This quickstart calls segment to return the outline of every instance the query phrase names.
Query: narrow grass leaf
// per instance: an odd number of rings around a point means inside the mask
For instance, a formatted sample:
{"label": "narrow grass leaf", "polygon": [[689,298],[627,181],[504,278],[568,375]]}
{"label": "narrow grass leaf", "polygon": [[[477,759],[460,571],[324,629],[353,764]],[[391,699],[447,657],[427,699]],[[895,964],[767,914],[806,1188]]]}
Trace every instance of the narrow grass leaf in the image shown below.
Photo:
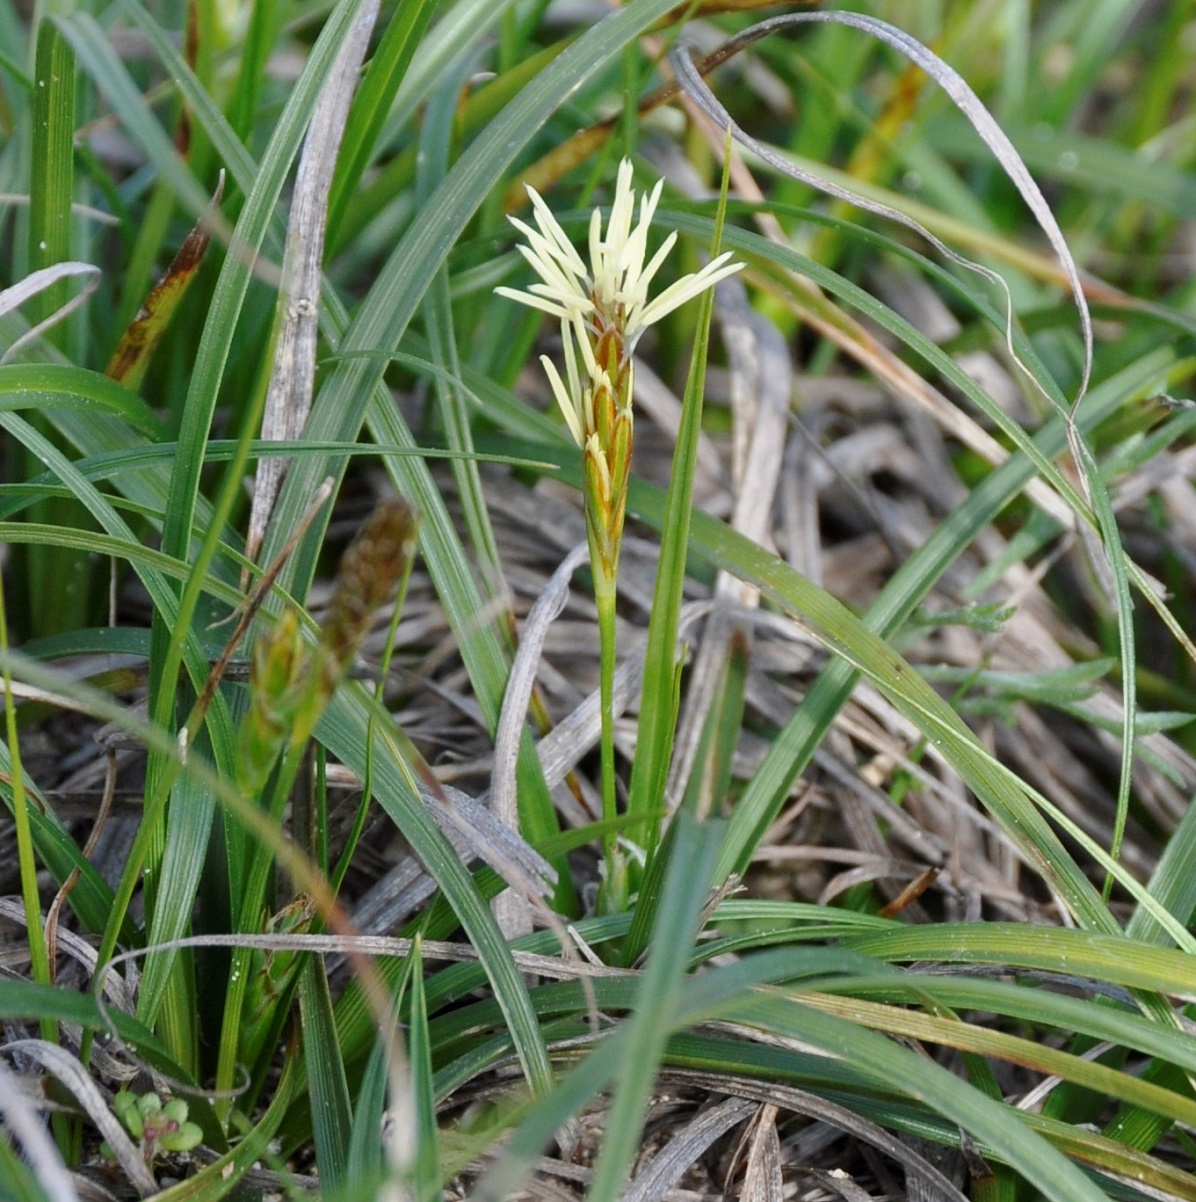
{"label": "narrow grass leaf", "polygon": [[[423,1202],[429,1202],[442,1197],[436,1100],[432,1063],[432,1048],[429,1036],[427,1002],[424,988],[423,963],[417,940],[412,956],[414,970],[411,976],[411,999],[408,1022],[408,1046],[411,1069],[411,1087],[415,1108],[413,1179],[415,1197]],[[410,1133],[396,1132],[391,1137],[396,1141],[407,1141]]]}
{"label": "narrow grass leaf", "polygon": [[[74,187],[74,157],[76,65],[73,51],[53,20],[41,20],[37,25],[32,151],[30,170],[29,270],[35,271],[71,260],[71,209]],[[37,295],[29,306],[34,325],[62,307],[67,299],[65,279]],[[65,346],[65,332],[60,330],[52,339]]]}
{"label": "narrow grass leaf", "polygon": [[1060,974],[1041,969],[1027,968],[1028,984],[1012,984],[1006,980],[985,977],[913,972],[873,982],[864,977],[820,983],[820,990],[876,999],[894,1004],[933,1005],[971,1012],[987,1012],[1059,1032],[1084,1035],[1163,1058],[1188,1071],[1196,1073],[1196,1037],[1167,1024],[1152,1020],[1131,1009],[1129,993],[1118,999],[1103,978],[1092,977],[1090,996],[1074,996],[1042,987],[1057,978],[1064,987],[1077,988],[1083,979],[1079,974]]}
{"label": "narrow grass leaf", "polygon": [[[147,934],[149,945],[164,944],[190,933],[216,807],[216,800],[205,787],[187,775],[176,783],[173,795],[175,806],[167,831],[162,863],[163,879],[170,882],[170,888],[160,891]],[[145,963],[138,1000],[138,1012],[143,1022],[153,1027],[180,953],[172,949],[150,954]],[[197,1061],[189,1056],[187,1060],[193,1073],[198,1067]],[[172,1039],[169,1044],[178,1052],[180,1044]]]}
{"label": "narrow grass leaf", "polygon": [[312,1123],[318,1169],[322,1188],[336,1190],[347,1182],[352,1126],[352,1108],[345,1068],[336,1036],[331,997],[322,961],[318,956],[309,956],[300,973],[298,996],[302,1027],[303,1055],[310,1092]]}
{"label": "narrow grass leaf", "polygon": [[[60,887],[76,870],[80,876],[67,902],[85,931],[93,934],[103,929],[111,910],[113,899],[112,889],[91,864],[83,858],[78,844],[48,803],[35,792],[30,781],[26,787],[34,802],[28,811],[32,839],[39,863]],[[9,813],[14,813],[15,803],[12,790],[13,766],[7,741],[0,742],[0,799]],[[126,939],[136,935],[132,924],[127,924],[121,932]]]}
{"label": "narrow grass leaf", "polygon": [[[123,11],[146,37],[166,74],[178,89],[186,105],[192,121],[202,129],[223,167],[230,175],[235,185],[249,198],[258,175],[259,167],[212,94],[199,80],[191,66],[179,51],[176,38],[164,31],[147,8],[143,5],[126,0]],[[283,226],[281,218],[275,213],[272,233],[277,236],[277,249],[281,252]],[[267,6],[261,4],[253,6],[256,11]]]}
{"label": "narrow grass leaf", "polygon": [[122,419],[133,429],[154,440],[164,433],[162,422],[139,397],[108,377],[73,365],[40,363],[36,364],[12,364],[0,366],[0,409],[13,412],[36,407],[41,413],[62,406],[86,411],[93,410],[110,413]]}
{"label": "narrow grass leaf", "polygon": [[[451,465],[459,499],[477,567],[478,586],[484,606],[504,623],[512,621],[509,595],[477,465],[466,398],[457,382],[461,376],[447,264],[440,264],[422,305],[433,361],[438,370],[433,381],[447,444],[456,455]],[[425,113],[415,193],[424,204],[445,175],[456,124],[460,81],[453,75],[433,96]],[[515,769],[518,781],[518,824],[505,812],[501,817],[535,844],[560,833],[555,807],[521,723]],[[571,895],[567,866],[563,859],[556,864],[561,904],[568,908]],[[509,645],[510,632],[498,630],[499,637]]]}
{"label": "narrow grass leaf", "polygon": [[[38,887],[38,875],[30,820],[31,798],[25,784],[25,776],[18,733],[16,707],[11,670],[6,663],[0,677],[4,690],[5,734],[8,746],[9,768],[8,782],[11,790],[11,810],[14,821],[17,849],[17,864],[32,975],[38,984],[49,984],[52,979],[52,969],[48,952]],[[0,650],[7,651],[10,645],[3,577],[0,575]],[[54,1041],[58,1035],[54,1022],[43,1017],[40,1024],[44,1039]]]}
{"label": "narrow grass leaf", "polygon": [[890,1094],[915,1100],[982,1141],[1046,1197],[1069,1202],[1103,1202],[1106,1195],[1047,1141],[1029,1131],[1017,1113],[992,1100],[938,1064],[856,1024],[821,1014],[776,990],[758,991],[708,1009],[696,999],[718,983],[692,978],[687,981],[694,1005],[690,1021],[712,1010],[724,1018],[748,1023],[773,1036],[782,1036],[821,1048]]}
{"label": "narrow grass leaf", "polygon": [[[108,36],[89,13],[77,11],[57,19],[58,28],[75,53],[79,68],[87,74],[106,97],[128,132],[147,154],[182,206],[194,220],[200,219],[208,208],[209,198],[206,190],[189,168],[147,104],[140,90],[117,55]],[[133,12],[137,6],[128,2],[124,7]]]}
{"label": "narrow grass leaf", "polygon": [[[826,998],[817,993],[804,996],[803,1004],[885,1034],[955,1049],[973,1056],[987,1057],[1030,1068],[1045,1076],[1053,1075],[1114,1100],[1133,1103],[1154,1115],[1190,1125],[1196,1118],[1196,1102],[1180,1093],[1103,1064],[1040,1044],[1034,1041],[948,1016],[926,1014],[858,999]],[[1000,1088],[994,1094],[986,1088],[985,1092],[1001,1101]]]}
{"label": "narrow grass leaf", "polygon": [[282,0],[259,0],[251,6],[248,26],[240,51],[241,56],[233,98],[228,107],[229,123],[241,142],[248,144],[261,95],[268,80],[268,63],[275,51],[277,37],[287,6]]}
{"label": "narrow grass leaf", "polygon": [[613,1100],[589,1194],[596,1202],[613,1202],[620,1197],[629,1177],[632,1161],[642,1139],[644,1118],[676,1009],[683,997],[682,981],[701,922],[702,908],[707,899],[723,829],[721,822],[700,823],[685,812],[675,818],[669,866],[656,918],[652,948],[644,974],[640,980],[640,996],[634,1016],[628,1022],[627,1043],[619,1067],[620,1080]]}
{"label": "narrow grass leaf", "polygon": [[[458,112],[458,131],[462,138],[471,137],[487,127],[491,119],[525,86],[537,77],[545,64],[563,52],[564,45],[556,43],[528,55],[496,78],[471,91]],[[381,163],[350,199],[342,227],[343,231],[364,228],[389,206],[402,201],[416,174],[418,145],[406,145],[387,162]],[[423,78],[419,88],[402,88],[401,101],[409,117],[420,90],[426,92],[434,82]],[[396,107],[388,119],[388,125],[401,133],[401,110]],[[415,76],[424,70],[423,54],[429,47],[425,44],[409,75]],[[342,259],[348,257],[352,246],[347,241],[344,247],[332,244]],[[387,138],[383,135],[379,145],[386,146]],[[426,41],[435,39],[435,28]]]}
{"label": "narrow grass leaf", "polygon": [[[330,752],[362,778],[371,770],[377,800],[401,830],[421,862],[437,882],[455,912],[486,970],[506,1017],[519,1058],[533,1093],[542,1095],[551,1091],[553,1076],[546,1048],[527,995],[527,988],[515,966],[508,947],[490,911],[447,840],[428,813],[412,774],[412,766],[403,763],[403,754],[388,733],[391,721],[379,704],[355,686],[341,687],[326,711],[316,734]],[[372,765],[367,765],[367,735],[372,728],[376,737]],[[375,712],[376,721],[371,729],[370,714]]]}
{"label": "narrow grass leaf", "polygon": [[[353,1181],[379,1178],[386,1167],[379,1133],[383,1132],[386,1119],[388,1074],[386,1033],[375,1032],[373,1048],[356,1093],[348,1160],[348,1177]],[[415,954],[400,959],[397,980],[387,982],[394,1002],[393,1022],[397,1023],[414,975],[417,971],[422,972],[422,963]],[[343,1054],[351,1058],[358,1045],[343,1018],[342,996],[338,1001],[337,1040]]]}
{"label": "narrow grass leaf", "polygon": [[398,90],[414,60],[417,49],[426,54],[425,36],[437,5],[430,0],[415,0],[396,7],[371,58],[351,106],[328,206],[328,245],[335,248],[348,203],[356,192],[375,151],[379,136]]}
{"label": "narrow grass leaf", "polygon": [[[357,4],[339,4],[326,23],[274,131],[259,173],[253,180],[237,180],[248,188],[234,236],[237,253],[226,256],[213,294],[190,381],[179,434],[180,448],[168,492],[162,539],[163,549],[192,561],[194,569],[179,601],[177,616],[168,628],[156,612],[151,682],[152,707],[156,722],[168,725],[171,691],[161,683],[173,679],[181,660],[181,640],[185,638],[227,514],[240,487],[241,472],[229,479],[208,525],[204,545],[197,556],[190,549],[205,448],[225,366],[252,272],[254,256],[259,252],[320,87],[355,16]],[[119,115],[185,202],[198,184],[180,164],[163,131],[151,119],[122,65],[98,51],[92,66],[98,82],[107,89]],[[77,16],[78,32],[73,44],[89,40],[108,46],[98,28]],[[159,764],[151,759],[150,781],[158,775]],[[245,167],[243,149],[236,162]]]}
{"label": "narrow grass leaf", "polygon": [[[675,683],[677,638],[696,471],[710,327],[714,294],[708,289],[702,294],[697,317],[697,334],[691,360],[672,470],[648,635],[648,646],[634,762],[626,811],[639,822],[627,834],[641,842],[650,860],[658,846],[662,810],[666,808],[665,786],[675,733],[676,713]],[[724,175],[710,258],[719,254],[729,177]]]}
{"label": "narrow grass leaf", "polygon": [[[1126,557],[1109,493],[1091,449],[1078,429],[1071,445],[1079,459],[1096,517],[1104,554],[1104,564],[1095,559],[1095,566],[1108,568],[1099,575],[1111,577],[1107,585],[1116,614],[1121,672],[1122,726],[1119,776],[1114,823],[1109,853],[1113,860],[1118,860],[1129,814],[1137,727],[1137,664],[1133,606],[1130,594]],[[1102,895],[1106,903],[1111,895],[1114,878],[1107,873]]]}
{"label": "narrow grass leaf", "polygon": [[398,137],[405,137],[419,108],[444,78],[455,74],[460,63],[471,54],[480,43],[489,38],[494,26],[512,6],[511,0],[457,0],[438,13],[440,19],[430,25],[401,81],[378,140],[381,145],[388,146]]}
{"label": "narrow grass leaf", "polygon": [[12,335],[0,357],[0,365],[15,360],[20,352],[47,332],[54,329],[81,306],[100,287],[101,277],[99,269],[88,263],[69,261],[59,263],[32,273],[0,292],[0,315],[16,311],[27,299],[47,293],[57,294],[59,282],[77,279],[82,281],[77,291],[65,299],[40,320],[19,334]]}
{"label": "narrow grass leaf", "polygon": [[607,1086],[617,1071],[618,1065],[626,1058],[630,1032],[625,1026],[615,1030],[604,1040],[602,1054],[592,1054],[563,1078],[551,1096],[542,1100],[523,1115],[497,1161],[478,1182],[474,1196],[481,1202],[501,1202],[510,1197],[530,1171],[535,1159],[559,1128],[573,1117]]}
{"label": "narrow grass leaf", "polygon": [[[137,570],[159,613],[168,614],[174,612],[174,593],[169,585],[169,572],[145,570],[148,558],[159,564],[171,562],[167,555],[146,555],[140,541],[94,486],[79,476],[67,459],[49,442],[13,414],[0,414],[0,422],[29,446],[37,449],[38,457],[57,474],[104,528],[114,535],[93,535],[81,531],[79,537],[57,528],[43,528],[39,539],[38,528],[26,523],[18,527],[17,539],[31,537],[48,545],[80,545],[80,537],[95,550],[104,542],[107,552],[128,560]],[[120,930],[124,927],[128,906],[152,843],[165,837],[161,826],[167,794],[162,790],[148,795],[143,820],[123,870],[101,943],[101,964],[111,955]],[[223,746],[231,745],[232,724],[224,698],[217,697],[210,709],[210,729],[215,739],[223,739]],[[188,665],[196,675],[206,675],[206,658],[190,625],[178,643],[187,656]],[[152,921],[152,892],[147,905]],[[225,759],[217,749],[218,760]]]}
{"label": "narrow grass leaf", "polygon": [[960,926],[937,924],[864,933],[850,937],[846,943],[855,950],[884,960],[931,959],[955,963],[1000,963],[1088,977],[1166,996],[1196,997],[1196,958],[1176,949],[1151,946],[1111,933],[1048,927],[1027,928],[1016,924],[990,922]]}
{"label": "narrow grass leaf", "polygon": [[[1189,806],[1171,834],[1153,871],[1148,886],[1150,894],[1183,925],[1190,926],[1196,907],[1196,874],[1191,871],[1192,864],[1196,862],[1196,807]],[[1152,944],[1161,944],[1167,942],[1167,934],[1145,908],[1139,907],[1134,912],[1126,926],[1126,936]]]}
{"label": "narrow grass leaf", "polygon": [[[790,14],[762,22],[735,38],[736,44],[745,44],[778,30],[802,24],[835,22],[867,32],[897,49],[936,81],[988,146],[1034,216],[1057,255],[1078,310],[1085,349],[1083,369],[1074,407],[1078,406],[1087,390],[1092,363],[1093,337],[1091,318],[1075,261],[1050,206],[1009,139],[965,80],[935,53],[902,30],[873,16],[839,12]],[[736,139],[774,163],[779,161],[767,148],[738,128],[695,73],[687,51],[676,50],[670,58],[679,79],[686,79],[688,90],[722,129],[733,130]],[[1011,340],[1012,302],[1007,285],[999,274],[961,257],[915,222],[911,226],[953,261],[984,276],[1002,289],[1008,303],[1007,334]],[[812,175],[802,181],[875,212],[874,203]],[[910,227],[912,221],[897,210],[887,209],[880,214]],[[783,164],[780,169],[792,174]]]}

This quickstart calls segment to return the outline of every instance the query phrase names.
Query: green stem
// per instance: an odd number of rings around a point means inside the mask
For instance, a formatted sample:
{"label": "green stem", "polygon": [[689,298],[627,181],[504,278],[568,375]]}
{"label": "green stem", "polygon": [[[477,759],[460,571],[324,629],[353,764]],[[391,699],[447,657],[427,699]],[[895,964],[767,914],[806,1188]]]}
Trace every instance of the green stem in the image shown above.
{"label": "green stem", "polygon": [[605,837],[605,858],[610,870],[616,850],[617,835],[611,824],[617,815],[616,774],[615,764],[613,696],[616,659],[616,607],[614,594],[597,589],[596,596],[600,641],[601,776],[603,804],[603,819],[608,828]]}
{"label": "green stem", "polygon": [[[9,751],[9,764],[12,810],[16,836],[18,869],[25,917],[32,978],[40,985],[53,985],[53,973],[47,945],[38,887],[35,848],[29,812],[29,797],[25,787],[18,733],[16,709],[11,672],[6,662],[1,676],[4,693],[5,730]],[[54,1114],[52,1126],[57,1146],[68,1158],[77,1154],[78,1126],[61,1114]],[[0,648],[7,652],[9,643],[3,579],[0,577]],[[43,1040],[53,1045],[59,1042],[58,1024],[53,1018],[42,1016],[38,1022]]]}
{"label": "green stem", "polygon": [[627,867],[614,825],[617,814],[617,802],[614,733],[614,680],[616,660],[616,598],[613,572],[607,577],[600,569],[594,576],[600,638],[601,767],[604,823],[606,830],[604,837],[603,875],[597,902],[598,913],[615,914],[627,911],[629,897],[629,885]]}
{"label": "green stem", "polygon": [[[37,868],[31,823],[29,816],[29,799],[25,788],[16,717],[16,711],[11,674],[6,662],[2,675],[6,730],[10,759],[10,780],[12,800],[12,812],[16,835],[18,868],[25,915],[31,970],[34,981],[43,985],[53,984],[42,918],[42,913],[37,881]],[[9,645],[6,610],[3,598],[3,583],[0,579],[0,646],[7,650]],[[51,1019],[43,1017],[40,1022],[43,1037],[47,1042],[58,1043],[57,1024]]]}

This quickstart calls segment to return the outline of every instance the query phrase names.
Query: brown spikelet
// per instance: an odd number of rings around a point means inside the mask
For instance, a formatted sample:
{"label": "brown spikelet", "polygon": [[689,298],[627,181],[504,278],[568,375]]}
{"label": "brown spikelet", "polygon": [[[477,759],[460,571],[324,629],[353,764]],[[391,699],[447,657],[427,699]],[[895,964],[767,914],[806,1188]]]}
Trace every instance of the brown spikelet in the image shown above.
{"label": "brown spikelet", "polygon": [[286,608],[273,626],[263,631],[254,645],[250,683],[251,705],[240,728],[236,765],[238,785],[245,797],[259,794],[300,718],[304,700],[309,661],[297,614],[293,608]]}
{"label": "brown spikelet", "polygon": [[325,655],[325,670],[338,677],[350,666],[370,628],[375,610],[389,602],[410,568],[416,549],[418,521],[410,506],[396,495],[381,502],[346,550],[338,568],[332,599],[321,629],[320,645]]}

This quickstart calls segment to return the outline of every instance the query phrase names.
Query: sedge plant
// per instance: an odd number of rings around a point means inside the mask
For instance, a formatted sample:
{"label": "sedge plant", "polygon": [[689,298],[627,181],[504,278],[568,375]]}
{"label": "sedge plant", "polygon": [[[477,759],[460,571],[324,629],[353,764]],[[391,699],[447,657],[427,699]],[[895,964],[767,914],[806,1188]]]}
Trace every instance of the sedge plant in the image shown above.
{"label": "sedge plant", "polygon": [[[1122,5],[1065,1],[992,22],[992,4],[818,6],[802,31],[703,10],[731,41],[673,76],[711,113],[698,81],[735,55],[734,121],[772,155],[758,208],[787,238],[730,226],[718,237],[751,265],[762,325],[727,349],[732,447],[764,441],[765,380],[784,403],[785,455],[771,479],[731,457],[727,495],[753,504],[760,523],[725,522],[640,476],[628,483],[637,332],[663,313],[669,269],[615,250],[616,214],[597,219],[598,266],[580,225],[524,215],[541,240],[519,323],[494,320],[490,248],[514,170],[549,186],[643,124],[658,147],[680,128],[655,89],[657,36],[680,43],[691,10],[670,0],[627,0],[600,19],[469,0],[381,5],[369,68],[342,71],[340,48],[369,4],[306,6],[300,25],[267,4],[227,29],[201,4],[194,37],[163,26],[174,6],[1,3],[6,242],[0,252],[0,422],[11,468],[0,491],[5,589],[17,640],[52,625],[63,633],[13,649],[0,631],[8,736],[0,742],[0,804],[18,824],[7,866],[30,950],[0,981],[0,1197],[73,1197],[90,1171],[113,1193],[213,1199],[235,1195],[249,1170],[302,1166],[328,1200],[379,1196],[392,1145],[410,1149],[385,1188],[421,1199],[454,1189],[496,1199],[549,1172],[595,1201],[661,1196],[685,1146],[696,1159],[684,1181],[757,1150],[789,1187],[812,1170],[875,1191],[879,1166],[952,1196],[919,1146],[963,1149],[975,1196],[1059,1200],[1195,1196],[1196,1042],[1183,1017],[1196,989],[1191,659],[1191,410],[1149,398],[1191,395],[1194,321],[1181,249],[1192,218],[1190,3],[1157,4],[1127,32]],[[697,779],[712,819],[676,822],[630,910],[578,918],[575,933],[607,963],[586,995],[550,929],[510,939],[486,906],[502,879],[460,863],[411,779],[420,762],[361,685],[338,685],[353,642],[306,626],[324,520],[288,554],[263,624],[246,695],[225,684],[187,713],[222,636],[207,623],[241,601],[239,501],[273,346],[270,266],[302,226],[279,219],[317,98],[361,78],[328,204],[315,403],[279,496],[262,561],[291,542],[321,480],[359,477],[353,447],[424,515],[418,597],[437,617],[408,623],[414,657],[448,630],[461,660],[424,660],[452,684],[419,732],[470,764],[490,754],[511,660],[483,582],[505,577],[507,546],[487,534],[493,477],[436,476],[409,417],[408,389],[436,388],[452,464],[492,437],[523,466],[499,486],[521,489],[542,459],[549,425],[505,386],[525,369],[526,322],[549,312],[566,325],[555,390],[581,454],[560,474],[593,493],[595,581],[612,601],[623,502],[676,553],[658,575],[681,595],[687,564],[724,570],[761,594],[742,706],[687,674],[688,732],[639,741],[622,830],[637,841],[667,775],[678,797]],[[439,891],[404,917],[376,972],[392,995],[371,1006],[364,971],[319,967],[349,851],[331,871],[326,837],[304,867],[281,817],[292,801],[327,819],[322,787],[291,789],[324,754],[351,774]],[[1084,353],[1056,263],[978,137],[931,90],[944,71],[897,57],[927,43],[983,95],[1081,243],[1101,320],[1087,399],[1071,408]],[[80,850],[88,796],[62,790],[66,744],[87,729],[46,709],[80,711],[152,750],[133,849]],[[229,172],[205,265],[134,371],[102,371],[216,186],[216,162]],[[80,626],[43,571],[59,549],[116,567],[114,630]],[[1011,314],[971,276],[841,199],[849,185],[1010,277]],[[546,855],[593,836],[559,827],[530,735],[517,773],[520,833]],[[95,281],[96,296],[51,338],[28,336],[52,306],[19,302],[40,267]],[[65,934],[47,951],[49,881],[64,928],[98,941],[111,1000],[120,968],[136,1012],[89,996]],[[1097,457],[1103,531],[1063,457],[1076,428]],[[673,722],[672,638],[661,637],[642,713]],[[161,1074],[113,1096],[111,1028]],[[71,1086],[38,1080],[73,1057],[80,1089],[37,1162],[35,1137]],[[641,233],[655,180],[622,200],[608,181],[629,241]],[[904,23],[878,55],[859,45],[869,9]],[[734,1117],[751,1116],[701,1147],[669,1130]],[[809,1155],[799,1128],[811,1118],[851,1134]],[[339,902],[349,911],[379,860],[363,856]],[[390,1033],[401,1032],[411,1090],[387,1070]],[[121,698],[143,685],[161,701],[141,720]],[[1151,585],[1105,597],[1105,558],[1121,576]],[[690,239],[711,237],[709,214],[672,215]],[[810,177],[838,185],[834,206],[811,202]],[[233,961],[206,955],[212,937],[245,944]],[[1012,370],[1013,354],[1039,376],[1050,404]],[[672,480],[697,457],[679,437]],[[125,1159],[96,1168],[103,1135]],[[706,743],[692,771],[671,750]],[[672,154],[705,155],[692,129]],[[479,722],[459,726],[463,692]]]}
{"label": "sedge plant", "polygon": [[564,378],[548,356],[540,357],[555,399],[583,456],[583,500],[600,639],[601,773],[605,835],[603,888],[599,908],[618,910],[626,906],[626,874],[613,824],[617,813],[614,744],[613,686],[616,661],[616,599],[618,563],[625,516],[633,437],[634,353],[645,329],[743,267],[725,251],[696,272],[685,275],[650,299],[649,289],[679,236],[673,230],[649,260],[648,235],[664,183],[636,195],[631,160],[623,159],[618,168],[614,198],[604,231],[601,210],[591,212],[586,263],[542,197],[529,185],[527,189],[533,210],[534,227],[513,216],[509,219],[527,241],[517,248],[540,279],[525,290],[499,287],[497,293],[559,318],[565,366]]}
{"label": "sedge plant", "polygon": [[[314,649],[304,639],[295,610],[287,608],[259,637],[254,648],[249,707],[237,747],[236,782],[243,795],[263,797],[274,821],[279,822],[298,779],[306,748],[320,718],[360,648],[377,609],[402,596],[415,553],[419,520],[401,496],[382,501],[346,550],[338,568],[334,590]],[[238,1063],[254,1066],[264,1056],[268,1062],[277,1034],[277,1016],[286,1010],[278,1005],[295,983],[300,958],[293,954],[258,956],[250,949],[239,948],[234,952],[217,1077],[223,1088],[231,1087]],[[268,883],[274,861],[267,848],[255,848],[245,864],[235,865],[229,893],[240,902],[239,930],[255,930],[270,909]],[[299,897],[264,922],[269,932],[293,934],[309,930],[316,910],[309,897]]]}

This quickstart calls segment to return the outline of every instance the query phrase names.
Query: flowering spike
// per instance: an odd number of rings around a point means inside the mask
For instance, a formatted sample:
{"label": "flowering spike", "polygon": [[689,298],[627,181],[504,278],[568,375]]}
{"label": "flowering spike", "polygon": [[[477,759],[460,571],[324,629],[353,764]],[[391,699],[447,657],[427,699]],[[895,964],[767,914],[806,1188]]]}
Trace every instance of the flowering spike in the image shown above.
{"label": "flowering spike", "polygon": [[[613,699],[615,596],[618,560],[626,507],[632,446],[633,353],[644,329],[743,266],[723,254],[649,300],[648,289],[678,238],[673,231],[646,264],[649,229],[663,190],[663,180],[637,198],[630,159],[619,164],[610,214],[604,232],[601,211],[592,212],[587,233],[589,264],[584,263],[539,193],[528,187],[535,226],[510,218],[527,242],[517,248],[539,278],[525,290],[497,287],[499,294],[560,318],[565,364],[565,378],[548,359],[542,359],[552,392],[574,440],[582,450],[586,528],[603,644],[601,684],[604,817],[615,818]],[[616,895],[623,886],[614,885],[619,856],[611,835],[606,856]]]}
{"label": "flowering spike", "polygon": [[368,631],[376,609],[390,602],[397,588],[410,570],[416,549],[418,521],[411,508],[401,496],[393,496],[380,502],[344,552],[337,571],[334,589],[321,629],[320,646],[336,679],[350,666]]}
{"label": "flowering spike", "polygon": [[[604,467],[586,475],[594,490],[587,485],[587,524],[593,538],[600,527],[606,540],[618,547],[623,517],[613,499],[624,494],[630,456],[631,360],[644,329],[743,266],[723,253],[697,272],[681,278],[650,300],[647,291],[678,238],[674,230],[650,259],[647,255],[648,232],[662,194],[663,180],[637,196],[630,159],[624,159],[618,167],[614,197],[604,230],[601,211],[593,211],[588,228],[589,265],[585,263],[539,193],[528,187],[535,226],[512,216],[511,222],[526,240],[517,248],[539,277],[528,289],[497,288],[499,294],[560,318],[566,371],[563,378],[556,368],[544,361],[552,392],[573,438],[583,449],[587,460],[600,456]],[[617,453],[613,444],[619,417],[627,413],[626,446]]]}

